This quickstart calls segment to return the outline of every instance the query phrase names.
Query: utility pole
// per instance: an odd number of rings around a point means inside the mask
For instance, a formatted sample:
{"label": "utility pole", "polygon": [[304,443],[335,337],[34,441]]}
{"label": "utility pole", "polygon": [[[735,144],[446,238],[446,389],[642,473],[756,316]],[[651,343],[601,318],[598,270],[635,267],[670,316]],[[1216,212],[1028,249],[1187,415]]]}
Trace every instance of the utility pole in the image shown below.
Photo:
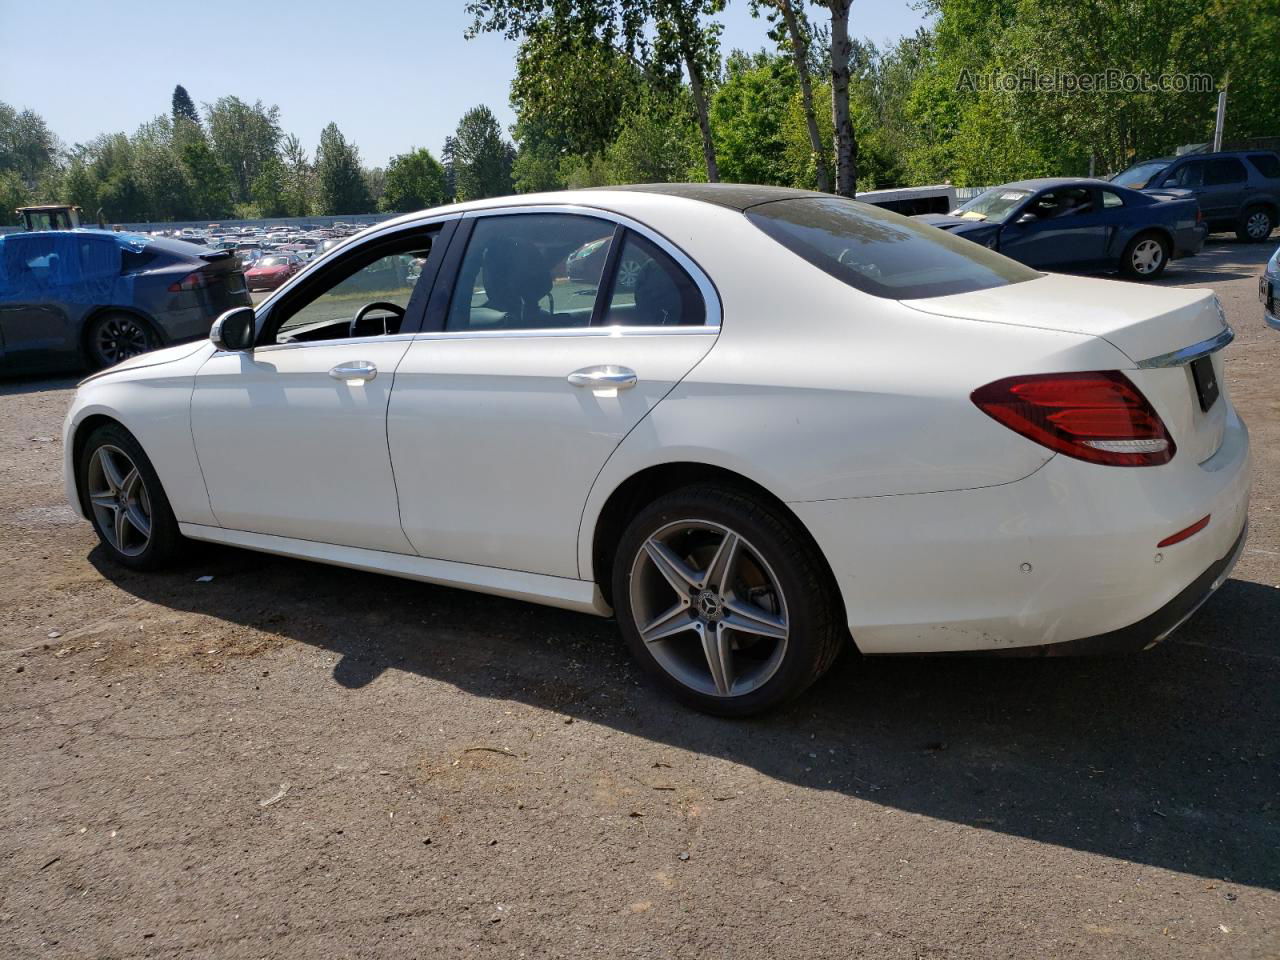
{"label": "utility pole", "polygon": [[1227,93],[1225,89],[1219,93],[1218,98],[1213,145],[1213,152],[1219,152],[1222,148],[1222,144],[1224,124],[1227,100]]}

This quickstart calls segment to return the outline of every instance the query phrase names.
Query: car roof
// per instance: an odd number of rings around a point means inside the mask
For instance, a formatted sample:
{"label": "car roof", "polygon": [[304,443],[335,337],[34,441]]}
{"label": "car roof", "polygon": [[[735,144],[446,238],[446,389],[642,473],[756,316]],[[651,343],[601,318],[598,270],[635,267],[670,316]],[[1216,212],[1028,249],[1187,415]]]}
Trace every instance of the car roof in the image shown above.
{"label": "car roof", "polygon": [[741,212],[754,206],[779,200],[789,199],[830,197],[832,195],[807,190],[774,186],[728,183],[652,183],[591,188],[584,191],[636,192],[683,198],[717,205]]}
{"label": "car roof", "polygon": [[1010,188],[1017,189],[1038,190],[1056,186],[1095,186],[1113,189],[1117,186],[1111,182],[1096,178],[1061,177],[1027,179],[1008,183],[992,189],[1003,189]]}

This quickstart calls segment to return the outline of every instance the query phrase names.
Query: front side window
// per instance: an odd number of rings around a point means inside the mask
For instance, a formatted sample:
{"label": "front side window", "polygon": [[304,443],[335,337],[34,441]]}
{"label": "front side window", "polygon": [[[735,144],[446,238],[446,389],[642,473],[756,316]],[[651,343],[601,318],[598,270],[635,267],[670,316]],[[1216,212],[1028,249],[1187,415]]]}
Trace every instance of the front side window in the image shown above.
{"label": "front side window", "polygon": [[1030,214],[1041,220],[1045,220],[1091,212],[1093,208],[1092,190],[1081,187],[1060,187],[1040,194],[1028,206],[1023,215]]}
{"label": "front side window", "polygon": [[[388,241],[366,244],[350,252],[337,262],[326,265],[316,283],[295,291],[299,296],[281,303],[272,318],[277,342],[329,339],[351,336],[390,334],[398,332],[421,272],[421,264],[429,255],[440,228],[436,226]],[[364,311],[370,321],[356,329],[353,322],[364,307],[377,303],[379,308]],[[268,260],[286,262],[286,257],[264,257],[259,266]]]}
{"label": "front side window", "polygon": [[1177,168],[1172,175],[1166,185],[1184,188],[1198,187],[1203,185],[1205,165],[1204,161],[1190,161]]}
{"label": "front side window", "polygon": [[749,221],[789,250],[838,279],[868,294],[889,299],[911,299],[947,295],[997,287],[1037,278],[1042,274],[973,242],[922,223],[857,201],[838,197],[802,198],[765,202],[745,211]]}
{"label": "front side window", "polygon": [[445,326],[448,331],[528,330],[585,327],[590,324],[615,231],[613,222],[589,216],[570,214],[513,214],[477,218],[459,270]]}

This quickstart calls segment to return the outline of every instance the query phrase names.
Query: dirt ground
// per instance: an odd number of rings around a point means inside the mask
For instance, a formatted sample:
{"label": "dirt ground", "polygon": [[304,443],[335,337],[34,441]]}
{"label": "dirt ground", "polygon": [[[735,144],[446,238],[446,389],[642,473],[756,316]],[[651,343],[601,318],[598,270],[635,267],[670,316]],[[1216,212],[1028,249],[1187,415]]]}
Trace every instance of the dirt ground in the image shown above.
{"label": "dirt ground", "polygon": [[715,720],[682,710],[641,682],[610,622],[482,596],[225,549],[206,549],[175,573],[138,576],[106,563],[89,528],[62,501],[59,434],[73,379],[0,382],[0,954],[12,958],[772,957],[817,958],[1280,957],[1280,334],[1262,326],[1255,281],[1270,249],[1218,239],[1197,260],[1171,266],[1164,284],[1213,286],[1239,336],[1226,357],[1230,389],[1254,436],[1252,538],[1234,577],[1168,644],[1140,656],[1112,660],[862,659],[851,655],[795,707],[750,723]]}

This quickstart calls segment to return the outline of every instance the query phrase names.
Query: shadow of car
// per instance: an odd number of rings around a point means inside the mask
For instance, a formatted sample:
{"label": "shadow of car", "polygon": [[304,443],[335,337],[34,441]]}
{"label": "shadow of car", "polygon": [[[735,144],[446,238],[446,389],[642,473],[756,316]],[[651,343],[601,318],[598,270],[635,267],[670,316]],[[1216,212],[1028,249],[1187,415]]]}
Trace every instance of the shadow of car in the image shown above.
{"label": "shadow of car", "polygon": [[9,234],[0,238],[0,373],[14,374],[88,367],[96,370],[159,347],[207,336],[212,322],[224,310],[251,302],[237,258],[229,251],[215,250],[176,240],[80,229]]}

